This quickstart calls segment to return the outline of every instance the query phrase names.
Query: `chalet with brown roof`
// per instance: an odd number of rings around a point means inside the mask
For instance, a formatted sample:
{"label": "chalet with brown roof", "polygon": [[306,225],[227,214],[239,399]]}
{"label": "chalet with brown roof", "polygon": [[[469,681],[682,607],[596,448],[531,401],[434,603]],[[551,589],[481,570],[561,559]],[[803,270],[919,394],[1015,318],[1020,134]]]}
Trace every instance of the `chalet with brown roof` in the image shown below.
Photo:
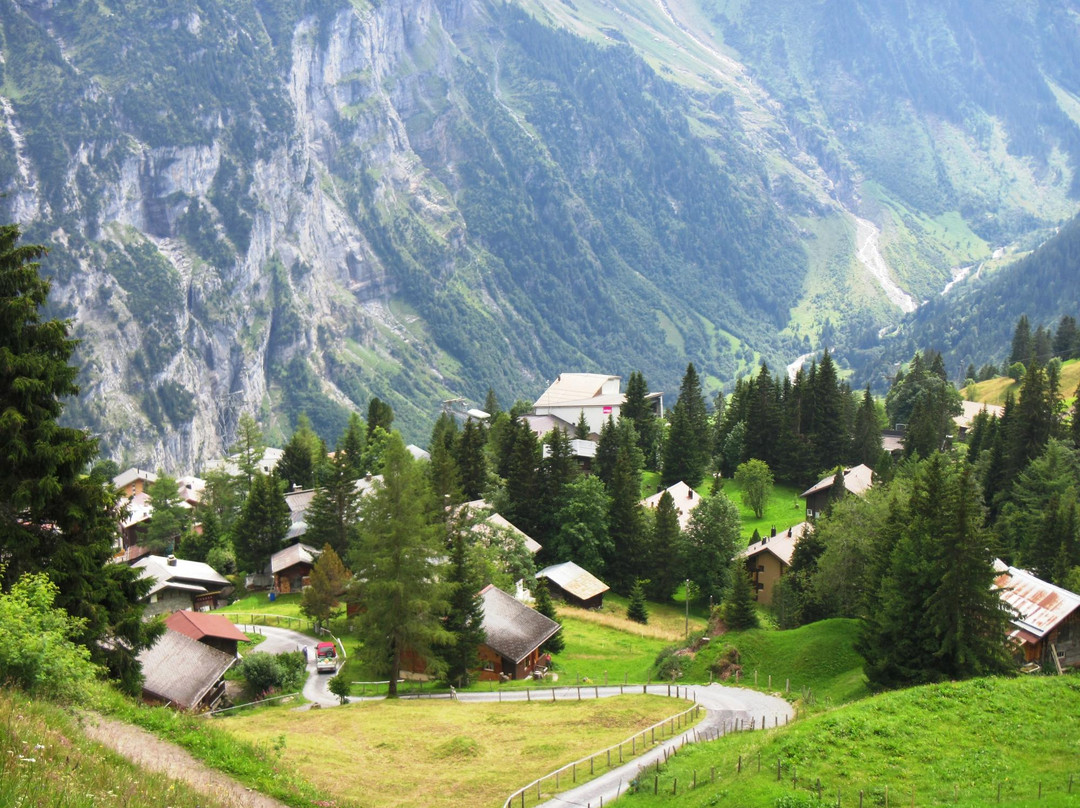
{"label": "chalet with brown roof", "polygon": [[1080,595],[1041,580],[1025,570],[1010,566],[996,559],[994,565],[997,574],[994,583],[1004,601],[1014,610],[1013,629],[1009,635],[1026,663],[1038,663],[1045,671],[1061,673],[1066,669],[1080,667]]}
{"label": "chalet with brown roof", "polygon": [[178,631],[168,629],[154,645],[138,654],[143,676],[143,698],[148,701],[189,710],[213,709],[225,693],[224,674],[235,663],[235,657],[196,640]]}
{"label": "chalet with brown roof", "polygon": [[685,531],[689,525],[692,513],[702,501],[702,496],[684,482],[680,481],[665,489],[660,489],[654,494],[640,501],[643,506],[655,510],[665,491],[671,495],[677,512],[680,529]]}
{"label": "chalet with brown roof", "polygon": [[807,521],[789,528],[778,535],[774,528],[770,535],[750,545],[737,556],[745,560],[746,569],[751,576],[756,600],[760,603],[769,604],[773,602],[774,590],[777,583],[791,565],[794,549],[810,526]]}
{"label": "chalet with brown roof", "polygon": [[547,567],[535,574],[537,579],[544,579],[550,584],[552,596],[563,599],[567,604],[582,608],[595,609],[602,606],[604,592],[609,591],[609,587],[586,570],[573,562],[569,561]]}
{"label": "chalet with brown roof", "polygon": [[238,643],[246,642],[250,639],[230,621],[222,615],[204,613],[182,610],[172,614],[164,621],[167,627],[235,658],[237,654]]}
{"label": "chalet with brown roof", "polygon": [[287,594],[301,591],[308,584],[311,571],[318,557],[322,551],[302,543],[297,543],[276,552],[271,558],[270,564],[273,581],[274,590],[280,594]]}
{"label": "chalet with brown roof", "polygon": [[478,648],[481,662],[480,681],[492,681],[529,678],[541,660],[540,647],[561,628],[559,624],[522,603],[493,585],[488,585],[480,592],[484,611],[483,628],[486,640]]}
{"label": "chalet with brown roof", "polygon": [[[822,478],[818,483],[805,491],[800,495],[806,502],[806,515],[808,519],[814,519],[824,511],[834,494],[832,490],[835,479],[835,473]],[[871,488],[873,484],[873,470],[861,463],[860,465],[843,469],[843,479],[845,490],[849,493],[861,495]]]}

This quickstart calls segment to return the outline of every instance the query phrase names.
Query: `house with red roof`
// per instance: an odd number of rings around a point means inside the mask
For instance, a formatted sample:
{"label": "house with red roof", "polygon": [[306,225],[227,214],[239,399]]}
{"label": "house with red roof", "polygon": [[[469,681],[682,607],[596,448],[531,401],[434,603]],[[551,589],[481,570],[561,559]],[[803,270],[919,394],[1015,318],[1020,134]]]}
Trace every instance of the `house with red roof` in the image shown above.
{"label": "house with red roof", "polygon": [[250,639],[230,621],[222,615],[183,610],[172,613],[165,621],[166,627],[234,657],[238,656],[237,647],[239,642],[246,642]]}

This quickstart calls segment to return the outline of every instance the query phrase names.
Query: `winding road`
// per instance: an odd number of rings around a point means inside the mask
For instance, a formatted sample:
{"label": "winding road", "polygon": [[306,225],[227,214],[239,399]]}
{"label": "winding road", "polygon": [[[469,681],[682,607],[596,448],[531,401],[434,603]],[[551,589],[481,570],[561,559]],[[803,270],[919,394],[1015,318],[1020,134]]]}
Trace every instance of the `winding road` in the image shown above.
{"label": "winding road", "polygon": [[[307,663],[308,677],[303,688],[302,694],[309,702],[325,707],[339,706],[340,700],[328,691],[328,682],[334,677],[317,673],[314,650],[319,640],[311,636],[285,628],[266,626],[238,625],[240,630],[250,634],[262,634],[267,638],[256,647],[255,653],[262,652],[273,654],[309,649],[307,653]],[[309,703],[298,709],[310,709]]]}

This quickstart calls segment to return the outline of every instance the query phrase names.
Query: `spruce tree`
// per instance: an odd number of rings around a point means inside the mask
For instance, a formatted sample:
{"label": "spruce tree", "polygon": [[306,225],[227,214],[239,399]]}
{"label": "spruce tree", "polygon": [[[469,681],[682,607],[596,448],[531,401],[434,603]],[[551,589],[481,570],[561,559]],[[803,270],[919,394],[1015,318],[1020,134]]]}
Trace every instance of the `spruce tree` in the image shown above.
{"label": "spruce tree", "polygon": [[881,431],[877,409],[868,385],[864,391],[863,397],[857,412],[850,450],[848,457],[854,465],[863,464],[873,469],[878,465],[882,452]]}
{"label": "spruce tree", "polygon": [[340,458],[345,464],[345,471],[354,479],[360,479],[367,471],[364,466],[365,460],[365,451],[368,433],[367,428],[358,415],[354,411],[350,416],[346,429],[338,440],[335,451],[335,461],[340,453],[344,457]]}
{"label": "spruce tree", "polygon": [[283,450],[282,456],[275,468],[275,474],[286,483],[287,490],[300,489],[310,489],[315,487],[317,469],[325,462],[326,454],[325,445],[312,428],[310,421],[305,414],[301,414],[297,421],[297,428]]}
{"label": "spruce tree", "polygon": [[574,438],[578,440],[584,440],[588,439],[589,433],[589,427],[583,409],[579,411],[579,418],[575,426],[574,433]]}
{"label": "spruce tree", "polygon": [[55,604],[85,622],[75,640],[89,649],[92,661],[104,667],[129,693],[139,693],[140,675],[137,654],[161,635],[161,624],[141,621],[144,606],[139,602],[152,584],[127,565],[109,563],[116,544],[120,516],[110,482],[85,472],[97,458],[98,443],[85,431],[59,425],[65,401],[77,395],[77,368],[70,363],[76,344],[69,336],[69,322],[42,318],[50,285],[39,276],[37,260],[46,251],[40,246],[18,244],[20,234],[17,225],[0,226],[0,424],[0,457],[4,457],[0,475],[0,585],[5,591],[25,573],[45,572],[59,589]]}
{"label": "spruce tree", "polygon": [[814,387],[814,426],[811,438],[816,465],[820,469],[832,468],[844,461],[847,454],[850,433],[845,416],[846,390],[839,382],[835,365],[828,350],[825,350],[817,370]]}
{"label": "spruce tree", "polygon": [[229,452],[236,457],[236,461],[243,483],[243,491],[245,497],[249,494],[256,474],[260,472],[260,463],[265,453],[266,446],[262,431],[254,417],[249,413],[245,412],[239,417],[237,439]]}
{"label": "spruce tree", "polygon": [[451,685],[461,688],[469,684],[472,672],[479,667],[478,647],[485,641],[483,602],[479,593],[483,585],[479,575],[479,566],[467,539],[471,526],[468,519],[455,519],[448,523],[450,552],[446,577],[448,606],[444,627],[451,636],[439,654],[445,665],[445,679]]}
{"label": "spruce tree", "polygon": [[329,545],[339,556],[346,557],[356,544],[361,496],[356,486],[357,476],[350,454],[342,449],[342,442],[324,475],[323,483],[317,488],[304,516],[307,527],[304,539],[315,546]]}
{"label": "spruce tree", "polygon": [[392,408],[388,403],[384,402],[377,397],[373,397],[369,403],[366,424],[368,436],[372,435],[376,428],[381,428],[388,433],[391,431],[394,418],[394,413]]}
{"label": "spruce tree", "polygon": [[508,502],[507,512],[503,515],[529,536],[541,535],[543,518],[540,508],[540,495],[541,485],[539,468],[541,459],[541,449],[534,432],[525,420],[513,419],[512,424],[511,442],[507,461],[505,490]]}
{"label": "spruce tree", "polygon": [[1018,362],[1026,365],[1031,358],[1033,345],[1030,324],[1025,313],[1020,317],[1014,330],[1008,364],[1012,364]]}
{"label": "spruce tree", "polygon": [[158,554],[173,553],[187,529],[190,521],[190,509],[182,505],[177,480],[159,470],[156,481],[147,488],[153,513],[139,542],[152,552]]}
{"label": "spruce tree", "polygon": [[470,501],[480,499],[487,487],[487,460],[485,448],[486,438],[483,427],[469,418],[464,425],[457,449],[457,465],[460,475],[460,482],[465,500]]}
{"label": "spruce tree", "polygon": [[592,466],[592,471],[606,485],[610,485],[618,452],[619,442],[613,418],[609,415],[608,419],[602,425]]}
{"label": "spruce tree", "polygon": [[684,561],[680,554],[682,540],[678,510],[670,493],[664,490],[655,510],[651,533],[648,538],[647,558],[648,562],[648,578],[645,586],[647,593],[652,600],[664,603],[670,600],[683,576]]}
{"label": "spruce tree", "polygon": [[558,532],[560,526],[557,520],[557,514],[565,499],[566,487],[578,476],[578,466],[572,454],[569,439],[561,429],[555,428],[545,436],[543,443],[547,454],[540,462],[539,477],[539,533],[533,537],[543,545],[548,545]]}
{"label": "spruce tree", "polygon": [[634,583],[630,591],[629,600],[627,608],[627,618],[635,622],[642,624],[648,624],[648,614],[645,597],[645,591],[641,580],[637,579]]}
{"label": "spruce tree", "polygon": [[483,409],[492,419],[502,411],[496,395],[493,389],[489,387],[485,399]]}
{"label": "spruce tree", "polygon": [[[636,578],[647,575],[648,558],[645,549],[645,522],[643,508],[640,502],[642,458],[634,437],[634,431],[631,423],[620,420],[622,440],[619,446],[608,490],[612,502],[609,514],[609,533],[611,540],[611,555],[605,560],[612,588],[621,593],[627,593]],[[620,427],[616,427],[616,435],[620,434]]]}
{"label": "spruce tree", "polygon": [[741,560],[736,559],[732,562],[731,571],[731,585],[728,595],[723,604],[723,611],[725,622],[730,630],[741,631],[759,627],[759,621],[755,607],[755,603],[751,587],[750,576]]}
{"label": "spruce tree", "polygon": [[646,469],[656,469],[658,459],[656,452],[657,430],[656,418],[652,404],[647,397],[649,392],[645,378],[640,371],[633,371],[629,377],[624,402],[620,411],[620,418],[626,418],[633,424],[638,436],[637,444],[642,453]]}
{"label": "spruce tree", "polygon": [[[546,579],[542,578],[537,578],[533,589],[534,603],[533,607],[536,611],[554,621],[561,626],[562,622],[557,613],[549,591]],[[552,654],[559,654],[564,648],[565,642],[560,629],[542,645],[540,650]]]}
{"label": "spruce tree", "polygon": [[339,605],[351,576],[340,557],[330,545],[324,545],[322,552],[311,569],[310,584],[303,589],[300,610],[321,625],[325,625],[331,618],[340,613]]}
{"label": "spruce tree", "polygon": [[280,482],[272,475],[256,473],[252,480],[251,490],[234,529],[234,542],[239,562],[244,571],[261,573],[267,566],[273,553],[282,548],[284,539],[290,527],[290,513],[282,493]]}
{"label": "spruce tree", "polygon": [[710,459],[708,419],[702,387],[694,366],[691,362],[683,376],[678,399],[671,413],[671,422],[665,442],[661,484],[666,488],[682,480],[695,489],[700,484],[707,470]]}

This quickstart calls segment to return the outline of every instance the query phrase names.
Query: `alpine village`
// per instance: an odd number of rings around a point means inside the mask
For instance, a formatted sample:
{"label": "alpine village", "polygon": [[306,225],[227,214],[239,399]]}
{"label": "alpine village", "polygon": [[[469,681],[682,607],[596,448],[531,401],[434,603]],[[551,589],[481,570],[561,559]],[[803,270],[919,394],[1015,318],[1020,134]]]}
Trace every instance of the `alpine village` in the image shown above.
{"label": "alpine village", "polygon": [[175,0],[171,3],[0,1],[0,807],[222,808],[818,807],[1080,806],[1080,1],[813,0]]}

